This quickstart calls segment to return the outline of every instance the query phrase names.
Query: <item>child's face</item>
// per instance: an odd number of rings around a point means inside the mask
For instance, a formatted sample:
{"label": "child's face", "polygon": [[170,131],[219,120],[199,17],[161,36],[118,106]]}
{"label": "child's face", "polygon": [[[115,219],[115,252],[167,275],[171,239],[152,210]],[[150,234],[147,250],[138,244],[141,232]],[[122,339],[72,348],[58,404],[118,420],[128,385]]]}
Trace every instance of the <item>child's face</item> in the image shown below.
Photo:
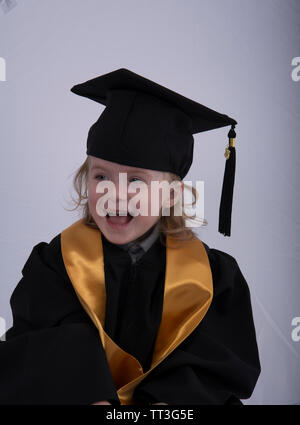
{"label": "child's face", "polygon": [[[88,181],[88,203],[90,212],[93,218],[100,230],[109,241],[116,244],[124,244],[134,240],[141,236],[146,232],[160,219],[162,206],[162,191],[158,190],[158,196],[155,197],[151,196],[151,182],[156,181],[160,182],[165,179],[165,173],[159,171],[144,169],[123,165],[105,160],[90,155],[90,161]],[[118,218],[110,218],[99,215],[99,206],[102,197],[105,196],[102,200],[103,208],[112,210],[128,211],[132,212],[131,205],[136,205],[136,209],[141,209],[141,202],[134,202],[138,193],[142,194],[141,200],[144,206],[147,206],[143,213],[131,218],[124,217],[120,220],[126,222],[122,225]],[[102,191],[102,193],[96,192],[96,188],[99,182],[107,183],[107,181],[113,183],[115,190],[115,196],[109,196],[112,201],[110,207],[107,200],[103,202],[108,197],[108,190]],[[127,173],[123,183],[119,184],[119,173]],[[151,204],[155,204],[158,215],[151,215]],[[127,190],[130,183],[132,188],[136,188],[132,194]],[[136,187],[144,181],[142,189]]]}

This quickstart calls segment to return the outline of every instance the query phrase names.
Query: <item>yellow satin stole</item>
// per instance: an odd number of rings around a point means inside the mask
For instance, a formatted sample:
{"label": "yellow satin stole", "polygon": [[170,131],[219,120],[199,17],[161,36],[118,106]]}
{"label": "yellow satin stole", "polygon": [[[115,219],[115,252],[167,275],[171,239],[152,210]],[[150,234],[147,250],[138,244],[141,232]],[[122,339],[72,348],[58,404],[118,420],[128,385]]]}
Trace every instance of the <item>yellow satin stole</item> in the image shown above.
{"label": "yellow satin stole", "polygon": [[82,218],[61,232],[61,247],[64,264],[70,280],[83,307],[95,325],[98,329],[121,405],[134,404],[133,393],[136,386],[184,340],[199,324],[205,315],[212,301],[213,293],[213,284],[211,270],[208,257],[204,246],[201,240],[197,239],[180,243],[168,235],[166,237],[166,260],[165,283],[162,317],[157,336],[153,353],[151,368],[145,374],[139,361],[133,356],[125,351],[112,340],[104,330],[106,299],[104,262],[101,233],[99,229],[95,229],[85,224]]}

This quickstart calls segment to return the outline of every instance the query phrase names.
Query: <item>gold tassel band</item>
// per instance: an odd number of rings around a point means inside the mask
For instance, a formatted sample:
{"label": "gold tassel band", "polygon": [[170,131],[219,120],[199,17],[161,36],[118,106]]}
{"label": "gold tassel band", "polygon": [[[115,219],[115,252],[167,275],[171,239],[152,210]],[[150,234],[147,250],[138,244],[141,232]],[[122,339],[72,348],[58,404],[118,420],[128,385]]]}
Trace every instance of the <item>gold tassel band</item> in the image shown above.
{"label": "gold tassel band", "polygon": [[225,150],[224,157],[225,155],[226,160],[228,160],[230,156],[230,149],[228,148],[233,147],[235,148],[235,138],[229,138],[229,143]]}
{"label": "gold tassel band", "polygon": [[229,138],[229,146],[231,147],[235,147],[235,138]]}

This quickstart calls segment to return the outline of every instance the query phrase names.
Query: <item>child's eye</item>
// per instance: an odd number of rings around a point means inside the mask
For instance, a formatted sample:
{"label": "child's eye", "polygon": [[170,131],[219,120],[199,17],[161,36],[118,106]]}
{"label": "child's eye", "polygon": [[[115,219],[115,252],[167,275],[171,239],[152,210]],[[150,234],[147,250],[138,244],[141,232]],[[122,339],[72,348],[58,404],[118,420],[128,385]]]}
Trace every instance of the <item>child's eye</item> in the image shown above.
{"label": "child's eye", "polygon": [[103,175],[99,175],[95,176],[95,178],[96,179],[101,181],[103,179],[100,179],[100,177],[104,177],[105,179],[105,176]]}
{"label": "child's eye", "polygon": [[[99,175],[95,176],[95,179],[101,181],[104,179],[106,179],[106,176],[102,175]],[[143,180],[137,177],[133,177],[129,180],[132,181],[143,181]]]}
{"label": "child's eye", "polygon": [[141,179],[136,177],[132,177],[134,178],[131,178],[131,181],[135,179],[137,180],[135,181],[144,181]]}

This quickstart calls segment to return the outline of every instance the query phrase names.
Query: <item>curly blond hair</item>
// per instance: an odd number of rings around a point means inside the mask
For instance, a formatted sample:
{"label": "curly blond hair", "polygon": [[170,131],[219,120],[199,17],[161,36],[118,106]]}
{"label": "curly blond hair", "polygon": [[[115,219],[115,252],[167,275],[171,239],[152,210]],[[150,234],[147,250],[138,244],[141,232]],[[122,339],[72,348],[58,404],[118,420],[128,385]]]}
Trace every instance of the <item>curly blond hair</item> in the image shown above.
{"label": "curly blond hair", "polygon": [[[94,220],[90,212],[88,202],[88,182],[90,166],[90,158],[88,155],[83,164],[74,172],[75,174],[73,178],[73,187],[76,193],[76,199],[71,195],[72,200],[76,206],[68,211],[73,211],[78,208],[82,208],[82,218],[84,219],[84,223],[88,226],[98,229],[98,226]],[[162,243],[164,244],[164,237],[168,234],[177,240],[184,241],[195,239],[197,236],[191,228],[186,226],[185,220],[190,219],[186,214],[183,207],[182,210],[182,215],[178,216],[174,214],[175,205],[170,207],[170,215],[162,215],[160,218],[160,238]],[[164,172],[164,178],[168,181],[178,181],[182,182],[182,179],[176,174],[168,172]],[[191,205],[194,206],[198,199],[198,193],[196,189],[183,183],[183,186],[191,191],[194,198]],[[192,219],[198,221],[203,225],[207,225],[207,220],[196,218]]]}

